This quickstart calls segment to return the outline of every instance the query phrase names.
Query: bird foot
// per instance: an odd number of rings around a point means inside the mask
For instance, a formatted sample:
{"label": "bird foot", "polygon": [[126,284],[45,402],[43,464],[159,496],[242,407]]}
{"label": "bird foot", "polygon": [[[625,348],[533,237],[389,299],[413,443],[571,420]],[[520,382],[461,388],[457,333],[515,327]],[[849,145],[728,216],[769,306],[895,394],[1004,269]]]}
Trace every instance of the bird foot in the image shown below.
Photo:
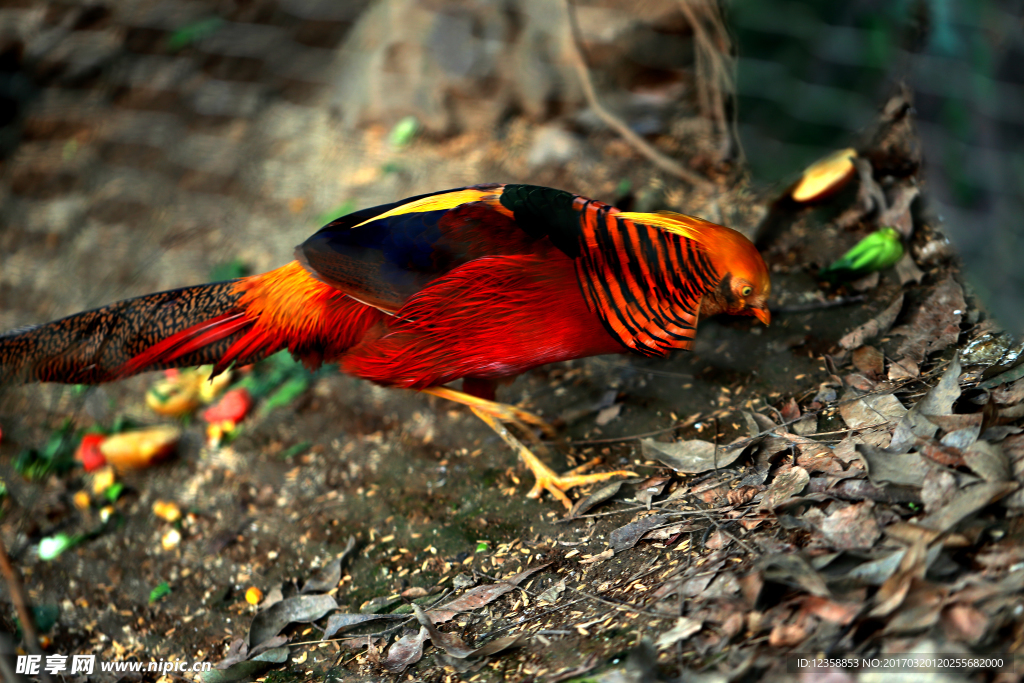
{"label": "bird foot", "polygon": [[613,472],[594,474],[581,474],[598,463],[599,459],[592,460],[562,475],[558,475],[541,461],[532,450],[519,441],[509,430],[490,413],[471,405],[471,410],[494,430],[509,446],[513,448],[534,474],[536,482],[527,496],[531,498],[539,497],[546,490],[570,510],[574,504],[564,491],[571,488],[606,480],[618,476],[637,476],[634,472],[622,470]]}
{"label": "bird foot", "polygon": [[537,449],[544,449],[543,444],[539,442],[530,427],[538,427],[549,436],[554,436],[555,429],[539,417],[514,406],[484,399],[444,387],[430,387],[423,392],[466,405],[511,447],[531,470],[536,478],[536,483],[526,496],[537,499],[545,490],[571,510],[573,504],[565,492],[571,488],[595,483],[619,476],[638,476],[633,472],[624,470],[595,474],[583,473],[601,461],[598,457],[560,476],[543,463],[532,450],[523,444],[505,425],[513,424],[533,441],[532,446]]}
{"label": "bird foot", "polygon": [[557,474],[541,462],[531,452],[532,460],[521,453],[519,453],[536,477],[536,482],[531,490],[526,495],[530,498],[537,498],[546,490],[559,500],[570,510],[573,506],[572,502],[564,492],[570,488],[587,485],[607,480],[619,476],[634,477],[636,473],[624,470],[603,473],[589,474],[580,474],[600,462],[598,457],[561,475]]}
{"label": "bird foot", "polygon": [[531,439],[535,438],[531,427],[538,428],[548,437],[555,437],[556,429],[537,415],[512,405],[480,398],[458,391],[444,387],[431,387],[423,392],[466,405],[479,415],[483,412],[503,423],[512,424],[523,431]]}

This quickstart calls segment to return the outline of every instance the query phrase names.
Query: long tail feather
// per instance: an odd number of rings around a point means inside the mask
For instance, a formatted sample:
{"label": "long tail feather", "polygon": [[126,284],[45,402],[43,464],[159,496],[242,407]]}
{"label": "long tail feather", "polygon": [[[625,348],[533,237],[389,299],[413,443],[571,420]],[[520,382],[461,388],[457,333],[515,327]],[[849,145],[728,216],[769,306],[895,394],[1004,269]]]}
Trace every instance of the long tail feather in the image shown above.
{"label": "long tail feather", "polygon": [[116,379],[148,370],[213,363],[253,325],[238,305],[242,295],[234,282],[221,282],[158,293],[127,300],[51,322],[0,336],[0,381],[15,382],[49,381],[67,383],[98,383]]}
{"label": "long tail feather", "polygon": [[296,261],[269,272],[232,281],[189,287],[130,299],[49,323],[0,335],[0,383],[41,381],[92,384],[113,380],[150,370],[214,363],[216,373],[233,364],[247,364],[286,348],[312,368],[337,359],[387,315],[314,278]]}

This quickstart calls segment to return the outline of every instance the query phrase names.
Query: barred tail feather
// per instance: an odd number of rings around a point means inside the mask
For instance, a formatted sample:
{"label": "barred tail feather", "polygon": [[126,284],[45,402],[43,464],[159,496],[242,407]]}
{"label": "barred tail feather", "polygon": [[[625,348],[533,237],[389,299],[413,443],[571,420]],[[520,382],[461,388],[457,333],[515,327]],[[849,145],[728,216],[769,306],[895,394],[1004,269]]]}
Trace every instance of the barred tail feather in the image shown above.
{"label": "barred tail feather", "polygon": [[380,323],[387,315],[312,277],[297,261],[262,274],[231,281],[189,287],[130,299],[49,323],[0,335],[0,383],[49,382],[96,384],[151,370],[213,364],[217,373],[233,363],[244,366],[286,348],[312,368],[336,360],[373,330],[380,334]]}
{"label": "barred tail feather", "polygon": [[[194,286],[139,297],[0,336],[0,380],[10,382],[102,383],[148,370],[216,363],[254,324],[238,305],[242,295],[233,281]],[[274,348],[249,349],[248,357],[236,360],[249,363],[278,349]]]}

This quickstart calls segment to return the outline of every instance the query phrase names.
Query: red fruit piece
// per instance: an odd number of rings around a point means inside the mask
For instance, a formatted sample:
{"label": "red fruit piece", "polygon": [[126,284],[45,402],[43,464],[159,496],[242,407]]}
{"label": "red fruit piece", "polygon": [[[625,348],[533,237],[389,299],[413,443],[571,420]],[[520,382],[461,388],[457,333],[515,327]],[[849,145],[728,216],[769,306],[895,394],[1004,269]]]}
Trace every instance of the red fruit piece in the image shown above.
{"label": "red fruit piece", "polygon": [[237,423],[243,419],[248,412],[252,404],[252,399],[247,389],[243,388],[238,388],[226,392],[217,403],[206,410],[202,414],[203,419],[209,423],[214,424],[225,422]]}
{"label": "red fruit piece", "polygon": [[103,467],[106,463],[106,458],[100,450],[100,445],[107,436],[103,434],[91,433],[83,436],[82,440],[75,454],[75,458],[82,463],[85,471],[90,472]]}

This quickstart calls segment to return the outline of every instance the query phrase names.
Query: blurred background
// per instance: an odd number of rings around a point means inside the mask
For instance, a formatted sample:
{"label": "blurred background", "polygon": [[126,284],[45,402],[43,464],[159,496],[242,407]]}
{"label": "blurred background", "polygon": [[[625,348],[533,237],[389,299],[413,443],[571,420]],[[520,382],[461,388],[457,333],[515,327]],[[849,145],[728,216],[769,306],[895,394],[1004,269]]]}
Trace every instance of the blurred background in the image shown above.
{"label": "blurred background", "polygon": [[[638,210],[670,208],[756,232],[777,198],[809,162],[848,145],[863,151],[883,189],[907,180],[926,189],[912,200],[916,221],[941,227],[964,256],[973,286],[1012,330],[1024,330],[1021,211],[1024,207],[1024,65],[1019,0],[732,0],[501,0],[152,0],[84,1],[6,0],[0,10],[0,325],[4,330],[144,292],[221,276],[278,266],[308,233],[337,214],[422,192],[484,182],[518,181],[562,187]],[[666,174],[608,120],[612,117],[682,169]]]}

